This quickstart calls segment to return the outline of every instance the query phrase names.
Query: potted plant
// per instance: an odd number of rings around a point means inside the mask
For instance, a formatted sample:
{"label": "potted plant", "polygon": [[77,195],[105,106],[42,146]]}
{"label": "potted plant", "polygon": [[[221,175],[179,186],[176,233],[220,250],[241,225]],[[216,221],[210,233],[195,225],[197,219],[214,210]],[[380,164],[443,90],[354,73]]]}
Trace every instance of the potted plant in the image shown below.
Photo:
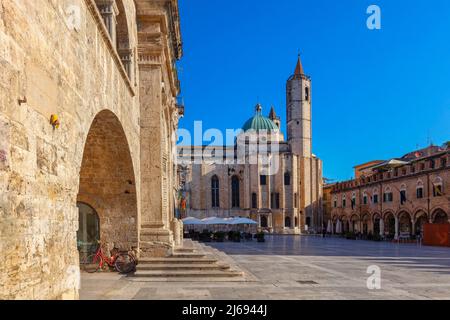
{"label": "potted plant", "polygon": [[265,242],[265,236],[264,232],[258,232],[255,236],[255,237],[257,240],[257,242]]}
{"label": "potted plant", "polygon": [[219,231],[219,232],[214,233],[214,240],[217,242],[224,242],[225,236],[225,232],[223,232]]}
{"label": "potted plant", "polygon": [[357,238],[355,233],[351,232],[347,232],[345,236],[346,239],[352,240],[356,240]]}
{"label": "potted plant", "polygon": [[204,230],[200,235],[200,241],[205,242],[211,242],[211,238],[212,234],[210,231]]}

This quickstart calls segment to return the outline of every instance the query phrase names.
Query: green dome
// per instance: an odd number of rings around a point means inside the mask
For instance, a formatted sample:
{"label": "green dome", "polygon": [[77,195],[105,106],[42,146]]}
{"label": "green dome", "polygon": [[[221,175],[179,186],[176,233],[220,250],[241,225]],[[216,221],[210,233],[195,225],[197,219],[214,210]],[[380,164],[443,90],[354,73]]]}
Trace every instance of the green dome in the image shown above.
{"label": "green dome", "polygon": [[256,113],[254,117],[250,118],[244,125],[242,129],[246,132],[247,131],[251,130],[260,131],[266,131],[270,132],[279,130],[279,129],[275,123],[271,120],[269,118],[265,117],[261,114],[261,109],[262,109],[260,105],[257,105],[256,109]]}

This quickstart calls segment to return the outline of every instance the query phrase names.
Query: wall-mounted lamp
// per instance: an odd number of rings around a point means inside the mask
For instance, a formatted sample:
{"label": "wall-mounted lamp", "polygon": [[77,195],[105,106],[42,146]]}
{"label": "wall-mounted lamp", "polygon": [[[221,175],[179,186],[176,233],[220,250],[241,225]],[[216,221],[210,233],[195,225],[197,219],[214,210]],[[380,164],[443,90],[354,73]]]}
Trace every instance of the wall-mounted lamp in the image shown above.
{"label": "wall-mounted lamp", "polygon": [[23,98],[19,98],[18,101],[19,105],[21,105],[27,103],[27,98],[24,96]]}
{"label": "wall-mounted lamp", "polygon": [[53,114],[50,119],[50,123],[53,127],[53,129],[58,129],[60,125],[60,122],[57,115]]}

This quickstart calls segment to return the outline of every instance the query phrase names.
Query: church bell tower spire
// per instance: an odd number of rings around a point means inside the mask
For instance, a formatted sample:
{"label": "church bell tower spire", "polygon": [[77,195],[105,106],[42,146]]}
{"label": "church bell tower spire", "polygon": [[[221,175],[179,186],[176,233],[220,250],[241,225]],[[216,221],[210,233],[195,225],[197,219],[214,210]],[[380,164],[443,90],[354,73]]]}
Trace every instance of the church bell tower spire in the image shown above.
{"label": "church bell tower spire", "polygon": [[286,92],[287,96],[287,121],[288,141],[291,147],[292,153],[293,153],[303,158],[311,158],[312,153],[311,106],[311,78],[305,74],[300,55],[299,55],[296,67],[293,75],[288,79]]}

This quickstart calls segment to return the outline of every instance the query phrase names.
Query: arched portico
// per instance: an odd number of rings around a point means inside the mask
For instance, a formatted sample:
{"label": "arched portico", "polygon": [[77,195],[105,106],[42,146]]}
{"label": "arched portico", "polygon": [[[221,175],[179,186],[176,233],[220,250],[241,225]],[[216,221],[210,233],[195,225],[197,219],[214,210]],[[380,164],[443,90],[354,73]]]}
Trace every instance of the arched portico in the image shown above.
{"label": "arched portico", "polygon": [[442,209],[440,208],[436,208],[432,213],[432,222],[436,224],[446,224],[450,223],[449,219],[449,215]]}
{"label": "arched portico", "polygon": [[398,214],[398,234],[413,234],[413,231],[412,218],[409,212],[405,211],[400,211]]}
{"label": "arched portico", "polygon": [[362,234],[367,235],[371,231],[370,218],[368,213],[364,214],[363,215],[361,221],[362,231],[361,229]]}
{"label": "arched portico", "polygon": [[382,230],[383,224],[381,215],[378,213],[374,213],[372,218],[373,228],[372,227],[373,233],[374,235],[378,235],[383,236],[384,234],[384,230]]}
{"label": "arched portico", "polygon": [[138,246],[138,217],[135,175],[131,155],[126,137],[120,121],[111,111],[106,110],[99,113],[93,121],[85,143],[82,162],[80,171],[79,190],[77,197],[77,202],[90,206],[98,215],[100,233],[99,237],[101,242],[111,249],[115,246],[124,249],[130,249]]}
{"label": "arched portico", "polygon": [[398,233],[396,232],[398,229],[398,221],[396,217],[393,212],[389,211],[388,211],[383,215],[384,219],[384,235],[388,238],[394,239],[394,238],[398,237]]}
{"label": "arched portico", "polygon": [[359,215],[353,214],[350,220],[350,231],[355,232],[357,233],[361,231],[360,228],[360,220],[358,216]]}
{"label": "arched portico", "polygon": [[416,211],[414,215],[414,231],[416,235],[423,235],[423,228],[425,224],[429,223],[428,215],[427,215],[425,210],[424,209],[420,209]]}

